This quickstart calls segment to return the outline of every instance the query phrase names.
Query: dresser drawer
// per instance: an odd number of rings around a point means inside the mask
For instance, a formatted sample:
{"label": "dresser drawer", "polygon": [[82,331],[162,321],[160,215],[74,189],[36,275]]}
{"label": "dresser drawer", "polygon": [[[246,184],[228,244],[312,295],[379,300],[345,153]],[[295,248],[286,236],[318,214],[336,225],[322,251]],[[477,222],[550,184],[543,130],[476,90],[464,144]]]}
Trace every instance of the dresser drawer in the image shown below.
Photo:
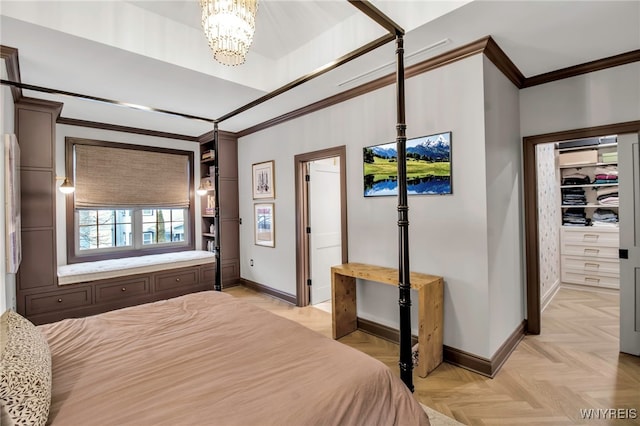
{"label": "dresser drawer", "polygon": [[26,295],[26,315],[33,315],[82,307],[92,305],[91,287],[84,287],[86,288],[43,294]]}
{"label": "dresser drawer", "polygon": [[574,272],[578,272],[588,274],[605,274],[608,276],[614,276],[619,277],[619,260],[611,259],[606,260],[601,258],[597,258],[562,256],[562,265],[563,269],[570,270]]}
{"label": "dresser drawer", "polygon": [[101,283],[96,285],[96,302],[103,302],[123,299],[131,297],[150,293],[150,280],[148,276],[145,276],[133,279],[110,280],[109,282]]}
{"label": "dresser drawer", "polygon": [[199,281],[199,267],[194,267],[192,268],[187,268],[165,273],[156,274],[154,280],[154,291],[156,292],[169,291],[181,287],[197,285]]}
{"label": "dresser drawer", "polygon": [[563,268],[561,278],[562,282],[610,288],[619,288],[619,277],[601,274],[594,274],[590,273],[588,274],[570,271]]}
{"label": "dresser drawer", "polygon": [[590,245],[586,246],[585,245],[563,244],[561,247],[561,255],[576,256],[596,258],[618,259],[619,255],[619,251],[618,247],[603,247]]}
{"label": "dresser drawer", "polygon": [[600,247],[619,247],[619,233],[617,229],[593,229],[596,227],[578,228],[577,229],[562,227],[562,244],[599,246]]}

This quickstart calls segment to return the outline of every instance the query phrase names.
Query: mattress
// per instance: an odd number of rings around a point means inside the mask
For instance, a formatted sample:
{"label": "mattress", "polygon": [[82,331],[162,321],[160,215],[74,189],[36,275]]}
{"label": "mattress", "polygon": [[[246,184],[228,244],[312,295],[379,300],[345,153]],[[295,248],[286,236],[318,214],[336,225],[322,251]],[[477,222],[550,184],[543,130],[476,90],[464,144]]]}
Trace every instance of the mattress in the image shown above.
{"label": "mattress", "polygon": [[293,322],[224,293],[205,291],[163,301],[112,311],[92,317],[65,320],[40,326],[49,343],[52,355],[52,400],[48,424],[55,425],[335,425],[429,425],[427,416],[406,386],[385,365],[369,356]]}

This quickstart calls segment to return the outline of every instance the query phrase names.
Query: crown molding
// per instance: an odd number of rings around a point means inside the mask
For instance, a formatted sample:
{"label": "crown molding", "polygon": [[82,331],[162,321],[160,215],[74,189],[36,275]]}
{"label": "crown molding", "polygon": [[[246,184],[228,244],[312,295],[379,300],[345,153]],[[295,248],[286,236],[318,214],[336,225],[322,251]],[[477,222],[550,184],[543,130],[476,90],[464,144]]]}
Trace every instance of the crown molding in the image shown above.
{"label": "crown molding", "polygon": [[[18,49],[8,46],[0,45],[0,57],[5,60],[5,63],[8,79],[15,82],[21,83],[21,80],[19,62]],[[14,103],[18,102],[23,96],[21,88],[13,86],[12,85],[11,90]]]}

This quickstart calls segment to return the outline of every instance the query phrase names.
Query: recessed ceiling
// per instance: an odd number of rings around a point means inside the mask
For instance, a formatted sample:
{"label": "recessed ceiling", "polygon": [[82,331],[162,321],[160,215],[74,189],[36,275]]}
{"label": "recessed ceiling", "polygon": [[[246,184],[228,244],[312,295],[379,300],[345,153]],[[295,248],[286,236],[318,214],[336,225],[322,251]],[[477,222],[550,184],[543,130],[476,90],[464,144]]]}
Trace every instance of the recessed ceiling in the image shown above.
{"label": "recessed ceiling", "polygon": [[[0,43],[18,49],[22,82],[209,118],[217,118],[385,34],[384,30],[345,0],[301,1],[262,0],[259,6],[254,43],[244,65],[228,67],[215,63],[202,33],[198,1],[9,1],[3,0],[0,15]],[[407,56],[433,44],[438,45],[412,59],[423,60],[490,34],[520,70],[527,77],[634,50],[640,49],[640,1],[449,1],[437,2],[394,0],[384,1],[374,0],[373,4],[406,30],[405,49]],[[221,123],[221,129],[236,132],[353,87],[349,81],[358,76],[357,84],[393,72],[393,66],[385,68],[394,58],[394,47],[391,43],[301,86],[294,91]],[[128,113],[126,109],[69,98],[29,92],[31,96],[66,102],[61,116],[197,136],[211,128],[211,124],[140,111]]]}

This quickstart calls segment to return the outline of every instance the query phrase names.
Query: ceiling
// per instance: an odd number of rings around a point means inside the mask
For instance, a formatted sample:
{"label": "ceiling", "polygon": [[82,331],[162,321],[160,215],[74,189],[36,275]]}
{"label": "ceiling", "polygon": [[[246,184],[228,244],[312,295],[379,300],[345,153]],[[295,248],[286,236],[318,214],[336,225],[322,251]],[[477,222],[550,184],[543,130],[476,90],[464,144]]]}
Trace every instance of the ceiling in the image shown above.
{"label": "ceiling", "polygon": [[[0,44],[18,49],[22,82],[28,84],[207,118],[216,119],[386,34],[384,30],[345,0],[260,0],[254,40],[245,64],[235,67],[220,65],[214,61],[202,32],[198,0],[158,1],[17,1],[3,0],[0,4]],[[528,77],[634,50],[640,49],[640,1],[481,1],[372,0],[372,4],[406,30],[405,49],[407,66],[489,35],[496,41],[523,74]],[[221,130],[237,132],[393,72],[395,43],[388,44],[258,106],[221,122]],[[64,102],[63,117],[197,136],[212,130],[212,123],[74,98],[26,90],[23,95]]]}

